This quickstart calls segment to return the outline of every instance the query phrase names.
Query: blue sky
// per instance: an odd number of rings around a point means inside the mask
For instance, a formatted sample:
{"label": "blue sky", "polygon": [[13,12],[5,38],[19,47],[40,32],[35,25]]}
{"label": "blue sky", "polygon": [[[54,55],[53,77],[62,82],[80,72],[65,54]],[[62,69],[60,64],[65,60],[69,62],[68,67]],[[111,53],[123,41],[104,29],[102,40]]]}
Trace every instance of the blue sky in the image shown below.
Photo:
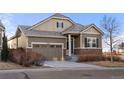
{"label": "blue sky", "polygon": [[[38,22],[52,15],[52,13],[14,13],[10,14],[6,13],[4,14],[0,13],[0,18],[6,27],[6,30],[8,37],[12,36],[15,32],[16,31],[16,27],[19,25],[33,25]],[[124,13],[63,13],[64,15],[69,17],[74,21],[81,24],[85,25],[93,23],[96,24],[99,28],[100,26],[100,20],[102,20],[103,16],[106,15],[109,17],[112,16],[110,17],[115,17],[120,24],[121,24],[120,28],[123,33],[124,29]]]}

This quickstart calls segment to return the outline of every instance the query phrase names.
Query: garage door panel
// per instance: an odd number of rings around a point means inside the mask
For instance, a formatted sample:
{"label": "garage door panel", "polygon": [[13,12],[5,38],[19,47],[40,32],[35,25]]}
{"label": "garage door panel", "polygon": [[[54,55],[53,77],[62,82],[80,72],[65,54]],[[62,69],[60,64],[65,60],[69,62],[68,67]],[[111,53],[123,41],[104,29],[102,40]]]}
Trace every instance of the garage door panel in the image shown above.
{"label": "garage door panel", "polygon": [[36,53],[41,53],[43,55],[48,59],[58,58],[59,60],[62,56],[62,45],[52,45],[44,44],[46,45],[42,44],[34,44],[33,47],[33,51],[38,52]]}

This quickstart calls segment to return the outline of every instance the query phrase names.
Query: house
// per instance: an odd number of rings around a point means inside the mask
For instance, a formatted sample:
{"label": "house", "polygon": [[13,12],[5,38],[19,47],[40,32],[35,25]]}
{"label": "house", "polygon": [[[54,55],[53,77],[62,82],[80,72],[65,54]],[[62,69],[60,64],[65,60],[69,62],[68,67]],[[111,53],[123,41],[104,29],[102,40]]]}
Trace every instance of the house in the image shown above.
{"label": "house", "polygon": [[2,39],[3,33],[5,30],[5,28],[0,19],[0,52],[1,54],[2,46]]}
{"label": "house", "polygon": [[16,32],[14,36],[10,38],[10,39],[8,42],[10,48],[18,48],[20,47],[32,50],[33,51],[43,54],[47,59],[62,59],[66,56],[69,56],[83,54],[102,54],[102,38],[103,32],[94,24],[85,25],[79,24],[75,22],[71,19],[68,17],[58,13],[55,14],[43,20],[38,23],[31,26],[21,25],[18,26]]}

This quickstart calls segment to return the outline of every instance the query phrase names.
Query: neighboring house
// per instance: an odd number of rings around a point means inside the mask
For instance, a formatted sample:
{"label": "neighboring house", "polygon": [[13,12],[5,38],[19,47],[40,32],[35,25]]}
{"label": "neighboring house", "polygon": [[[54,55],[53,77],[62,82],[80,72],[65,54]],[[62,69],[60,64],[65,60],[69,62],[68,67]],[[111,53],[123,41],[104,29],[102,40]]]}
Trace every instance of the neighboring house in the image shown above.
{"label": "neighboring house", "polygon": [[5,28],[0,19],[0,52],[1,54],[2,46],[2,37],[3,33],[5,30]]}
{"label": "neighboring house", "polygon": [[[48,18],[32,26],[19,25],[17,28],[15,35],[11,38],[10,39],[8,42],[10,48],[17,48],[22,47],[27,49],[31,49],[31,50],[42,54],[48,59],[55,59],[55,58],[59,59],[63,59],[66,55],[71,56],[75,54],[75,55],[82,54],[102,54],[102,38],[103,32],[94,24],[87,25],[83,25],[76,23],[68,17],[58,13],[56,13]],[[81,20],[83,20],[82,18]]]}

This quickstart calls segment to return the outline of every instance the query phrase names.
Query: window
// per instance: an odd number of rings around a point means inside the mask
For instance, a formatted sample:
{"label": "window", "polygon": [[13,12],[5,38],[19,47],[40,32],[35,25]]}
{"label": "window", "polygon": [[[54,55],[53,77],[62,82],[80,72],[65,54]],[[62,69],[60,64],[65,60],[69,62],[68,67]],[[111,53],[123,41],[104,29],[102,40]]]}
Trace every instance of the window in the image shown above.
{"label": "window", "polygon": [[41,46],[38,44],[34,44],[34,46],[33,44],[34,48],[39,48]]}
{"label": "window", "polygon": [[64,28],[64,23],[62,22],[57,22],[56,25],[57,28]]}
{"label": "window", "polygon": [[59,22],[56,23],[57,28],[59,28]]}
{"label": "window", "polygon": [[61,48],[61,45],[56,45],[56,48]]}
{"label": "window", "polygon": [[64,25],[62,21],[61,26],[63,29],[64,27]]}
{"label": "window", "polygon": [[51,48],[55,48],[55,45],[50,45]]}
{"label": "window", "polygon": [[89,37],[85,38],[85,47],[94,48],[98,47],[98,39],[97,39],[94,37]]}
{"label": "window", "polygon": [[48,47],[47,46],[46,44],[43,44],[39,47],[44,48]]}

